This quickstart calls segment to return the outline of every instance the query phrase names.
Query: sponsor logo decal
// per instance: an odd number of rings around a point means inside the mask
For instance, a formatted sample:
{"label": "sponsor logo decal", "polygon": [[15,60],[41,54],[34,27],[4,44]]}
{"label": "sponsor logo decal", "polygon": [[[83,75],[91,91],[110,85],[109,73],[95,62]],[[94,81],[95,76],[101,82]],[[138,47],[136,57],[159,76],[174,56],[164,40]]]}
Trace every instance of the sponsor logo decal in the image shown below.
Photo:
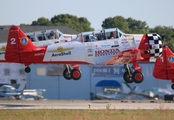
{"label": "sponsor logo decal", "polygon": [[134,36],[129,34],[123,36],[125,37],[129,40],[134,40]]}
{"label": "sponsor logo decal", "polygon": [[52,55],[52,57],[61,56],[67,55],[71,55],[71,51],[66,52],[56,53],[54,53]]}
{"label": "sponsor logo decal", "polygon": [[47,52],[60,52],[58,53],[53,53],[51,57],[54,57],[67,55],[71,55],[71,51],[69,51],[73,49],[73,47],[71,48],[64,48],[61,46],[60,46],[56,49],[58,50],[52,50]]}
{"label": "sponsor logo decal", "polygon": [[121,39],[121,41],[127,41],[127,39]]}
{"label": "sponsor logo decal", "polygon": [[111,49],[113,48],[110,49],[100,50],[95,51],[95,57],[104,56],[110,55],[114,55],[120,52],[118,48],[114,49],[115,48]]}
{"label": "sponsor logo decal", "polygon": [[21,44],[26,45],[28,44],[28,39],[26,38],[21,38],[21,41],[20,39]]}
{"label": "sponsor logo decal", "polygon": [[70,48],[64,48],[61,46],[60,46],[55,50],[51,50],[47,52],[64,52],[70,50],[74,49],[72,48],[74,47]]}
{"label": "sponsor logo decal", "polygon": [[37,56],[43,56],[45,54],[43,53],[37,53],[33,55]]}
{"label": "sponsor logo decal", "polygon": [[134,40],[134,37],[129,37],[128,40]]}
{"label": "sponsor logo decal", "polygon": [[92,54],[88,54],[89,57],[94,55]]}
{"label": "sponsor logo decal", "polygon": [[120,45],[113,45],[110,47],[118,47]]}
{"label": "sponsor logo decal", "polygon": [[108,44],[104,44],[106,45],[101,45],[101,47],[110,47],[112,45]]}
{"label": "sponsor logo decal", "polygon": [[124,34],[124,37],[133,37],[133,35],[128,34]]}
{"label": "sponsor logo decal", "polygon": [[88,54],[89,53],[93,53],[93,49],[89,49],[91,48],[87,49]]}
{"label": "sponsor logo decal", "polygon": [[174,63],[174,56],[171,56],[168,58],[169,62]]}
{"label": "sponsor logo decal", "polygon": [[111,47],[118,47],[119,46],[118,41],[114,41],[114,45],[111,45]]}

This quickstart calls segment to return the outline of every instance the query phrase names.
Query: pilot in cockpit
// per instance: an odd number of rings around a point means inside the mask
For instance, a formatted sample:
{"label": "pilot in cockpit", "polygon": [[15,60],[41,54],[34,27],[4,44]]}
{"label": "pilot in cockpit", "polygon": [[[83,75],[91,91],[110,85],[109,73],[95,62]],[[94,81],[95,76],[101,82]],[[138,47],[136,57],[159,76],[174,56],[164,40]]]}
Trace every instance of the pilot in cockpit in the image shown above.
{"label": "pilot in cockpit", "polygon": [[89,42],[90,41],[89,36],[88,34],[85,38],[85,41],[83,42]]}
{"label": "pilot in cockpit", "polygon": [[113,39],[114,37],[114,32],[111,32],[109,37],[107,38],[109,39]]}
{"label": "pilot in cockpit", "polygon": [[50,39],[55,39],[55,36],[53,31],[51,31],[49,36],[47,37]]}
{"label": "pilot in cockpit", "polygon": [[102,30],[101,33],[98,37],[98,40],[106,40],[106,37],[104,33],[103,32]]}

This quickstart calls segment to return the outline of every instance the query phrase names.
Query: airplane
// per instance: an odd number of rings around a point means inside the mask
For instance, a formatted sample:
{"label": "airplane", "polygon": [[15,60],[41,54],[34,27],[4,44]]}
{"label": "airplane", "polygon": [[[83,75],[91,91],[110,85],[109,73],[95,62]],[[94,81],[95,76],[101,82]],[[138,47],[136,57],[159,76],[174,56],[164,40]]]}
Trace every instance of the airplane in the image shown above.
{"label": "airplane", "polygon": [[4,85],[0,86],[0,100],[1,98],[4,99],[9,99],[11,98],[16,100],[20,100],[30,98],[34,98],[36,100],[42,99],[43,97],[42,92],[47,91],[44,89],[24,89],[26,84],[26,82],[25,81],[21,82],[21,83],[18,89],[17,89],[14,87],[10,85]]}
{"label": "airplane", "polygon": [[25,88],[25,84],[26,83],[22,82],[17,90],[15,87],[14,87],[10,85],[4,85],[0,86],[0,98],[8,98],[13,97],[17,100],[19,100],[21,98],[23,89]]}
{"label": "airplane", "polygon": [[22,93],[23,97],[22,95],[21,99],[29,99],[33,98],[35,100],[39,100],[44,98],[45,97],[41,94],[47,90],[45,89],[24,89]]}
{"label": "airplane", "polygon": [[123,85],[130,90],[128,91],[130,92],[123,92],[125,91],[118,88],[113,91],[114,92],[110,94],[102,93],[103,92],[98,93],[94,94],[96,93],[90,93],[97,99],[102,99],[117,100],[129,99],[132,100],[143,100],[141,99],[155,100],[164,99],[164,95],[171,95],[171,93],[165,89],[160,89],[162,88],[156,89],[158,88],[146,89],[137,91],[136,89],[136,91],[134,90],[138,87],[136,86],[132,87],[126,82],[122,82],[122,86]]}
{"label": "airplane", "polygon": [[[151,34],[126,34],[117,28],[112,28],[104,30],[98,31],[83,32],[77,35],[77,38],[68,42],[61,43],[57,44],[53,44],[48,46],[37,46],[32,43],[21,29],[17,26],[12,26],[9,31],[8,40],[4,59],[0,59],[0,62],[11,62],[24,64],[26,67],[24,72],[29,73],[31,70],[29,65],[34,64],[64,64],[65,68],[63,72],[64,78],[68,80],[79,80],[82,75],[80,68],[78,64],[95,65],[105,65],[124,64],[125,72],[123,76],[124,80],[129,83],[135,82],[136,83],[141,83],[144,79],[144,74],[142,73],[142,69],[138,63],[139,62],[149,62],[154,60],[161,55],[162,49],[162,43],[161,38],[157,33]],[[132,63],[133,67],[132,68],[128,65]]]}
{"label": "airplane", "polygon": [[158,79],[167,80],[171,80],[172,84],[171,87],[174,91],[174,54],[171,50],[167,45],[164,45],[162,49],[162,55],[156,59],[153,72],[153,76]]}

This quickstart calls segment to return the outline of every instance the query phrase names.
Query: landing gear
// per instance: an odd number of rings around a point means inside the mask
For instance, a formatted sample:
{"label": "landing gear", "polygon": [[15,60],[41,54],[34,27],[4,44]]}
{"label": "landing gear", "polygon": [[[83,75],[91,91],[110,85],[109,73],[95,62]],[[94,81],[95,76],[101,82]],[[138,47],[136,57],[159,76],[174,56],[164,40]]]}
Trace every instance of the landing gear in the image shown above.
{"label": "landing gear", "polygon": [[[144,79],[144,75],[141,71],[140,73],[141,69],[142,68],[140,68],[136,70],[134,68],[132,70],[130,67],[128,64],[125,64],[124,67],[126,71],[123,76],[123,80],[124,78],[125,82],[130,83],[134,82],[137,83],[141,83]],[[135,63],[135,65],[139,67],[139,65],[136,65],[139,63]],[[134,69],[134,72],[132,71]]]}
{"label": "landing gear", "polygon": [[132,78],[135,83],[141,83],[144,79],[144,74],[141,72],[136,71],[132,74]]}
{"label": "landing gear", "polygon": [[81,74],[82,74],[80,70],[79,69],[75,69],[71,66],[69,65],[65,65],[65,70],[63,71],[63,75],[65,79],[69,80],[73,79],[74,80],[79,80],[81,78]]}
{"label": "landing gear", "polygon": [[27,66],[25,69],[25,72],[28,73],[31,71],[30,67]]}
{"label": "landing gear", "polygon": [[171,87],[174,91],[174,84],[172,84]]}
{"label": "landing gear", "polygon": [[71,80],[71,76],[67,69],[66,68],[63,72],[63,75],[65,79],[70,80]]}
{"label": "landing gear", "polygon": [[81,77],[81,71],[76,69],[74,69],[71,71],[71,75],[72,79],[77,80],[79,80]]}
{"label": "landing gear", "polygon": [[123,76],[123,77],[125,81],[125,82],[130,83],[134,82],[133,81],[131,75],[128,74],[130,73],[126,71]]}

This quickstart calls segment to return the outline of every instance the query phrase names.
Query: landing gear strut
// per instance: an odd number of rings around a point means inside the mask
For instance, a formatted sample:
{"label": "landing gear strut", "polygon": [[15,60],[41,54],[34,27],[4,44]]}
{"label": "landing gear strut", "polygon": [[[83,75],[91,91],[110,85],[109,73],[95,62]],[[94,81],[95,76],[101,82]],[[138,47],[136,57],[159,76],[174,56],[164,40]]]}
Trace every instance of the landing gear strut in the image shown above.
{"label": "landing gear strut", "polygon": [[[126,81],[124,82],[130,83],[134,82],[137,83],[141,83],[144,79],[144,75],[141,71],[141,67],[137,64],[139,63],[134,63],[134,67],[133,68],[129,68],[131,67],[127,64],[124,65],[124,67],[126,71],[123,76],[123,79]],[[136,66],[136,70],[135,68]],[[133,71],[134,69],[134,73]]]}
{"label": "landing gear strut", "polygon": [[81,77],[81,71],[78,69],[73,68],[71,65],[65,65],[65,70],[63,71],[63,75],[65,79],[69,80],[73,79],[74,80],[79,80]]}

